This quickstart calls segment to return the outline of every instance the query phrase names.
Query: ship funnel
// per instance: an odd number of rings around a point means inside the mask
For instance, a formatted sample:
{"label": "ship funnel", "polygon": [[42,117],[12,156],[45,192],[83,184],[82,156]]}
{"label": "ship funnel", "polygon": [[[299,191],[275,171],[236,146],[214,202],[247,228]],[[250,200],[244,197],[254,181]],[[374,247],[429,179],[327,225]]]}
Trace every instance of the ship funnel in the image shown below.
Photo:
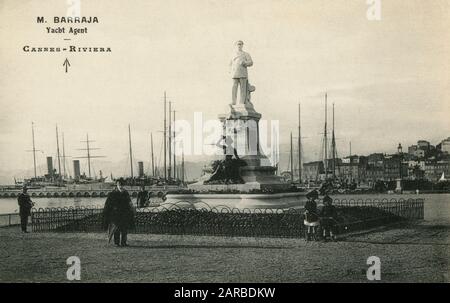
{"label": "ship funnel", "polygon": [[53,176],[54,172],[53,167],[53,161],[52,157],[47,157],[47,164],[48,174],[49,176]]}
{"label": "ship funnel", "polygon": [[75,160],[73,161],[74,173],[74,178],[75,180],[79,180],[80,178],[80,162],[79,160]]}
{"label": "ship funnel", "polygon": [[139,162],[138,163],[138,173],[139,177],[144,177],[144,165],[142,161],[141,161]]}

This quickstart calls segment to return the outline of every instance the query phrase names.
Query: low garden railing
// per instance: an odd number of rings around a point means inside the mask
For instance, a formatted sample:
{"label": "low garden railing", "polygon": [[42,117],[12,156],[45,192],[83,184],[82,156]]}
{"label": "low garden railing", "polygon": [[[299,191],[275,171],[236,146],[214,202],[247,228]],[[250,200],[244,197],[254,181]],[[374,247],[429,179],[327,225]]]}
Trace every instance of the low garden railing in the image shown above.
{"label": "low garden railing", "polygon": [[[240,209],[223,206],[212,207],[204,203],[192,204],[185,202],[171,204],[165,203],[160,206],[140,209],[136,209],[134,233],[174,234],[183,235],[243,236],[252,237],[303,237],[304,233],[304,208],[278,209]],[[424,199],[393,200],[343,200],[335,199],[334,203],[337,209],[336,228],[341,233],[369,228],[406,220],[414,220],[423,219]],[[34,232],[103,232],[103,209],[99,207],[75,207],[73,208],[49,208],[32,210],[32,228]]]}

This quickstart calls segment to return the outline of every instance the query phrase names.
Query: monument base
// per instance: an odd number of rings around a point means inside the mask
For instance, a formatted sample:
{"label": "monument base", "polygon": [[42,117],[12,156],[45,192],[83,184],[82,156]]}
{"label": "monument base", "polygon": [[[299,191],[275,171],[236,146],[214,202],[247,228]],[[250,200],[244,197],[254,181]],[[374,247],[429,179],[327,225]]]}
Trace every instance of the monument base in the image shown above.
{"label": "monument base", "polygon": [[260,178],[256,181],[251,181],[247,180],[244,184],[205,184],[199,183],[189,184],[188,189],[196,192],[203,193],[207,193],[211,192],[218,193],[231,193],[235,192],[244,193],[251,193],[255,191],[268,191],[266,192],[283,190],[287,191],[291,187],[290,184],[285,183],[281,182],[275,183],[274,180],[268,178],[264,180]]}
{"label": "monument base", "polygon": [[240,168],[240,174],[242,178],[246,184],[259,184],[259,189],[263,190],[268,189],[286,190],[290,188],[291,184],[284,182],[280,176],[275,175],[276,168],[271,166],[245,166]]}
{"label": "monument base", "polygon": [[[173,207],[184,208],[192,208],[192,206],[197,209],[206,208],[215,208],[219,210],[226,208],[231,209],[235,208],[240,209],[279,209],[298,208],[303,207],[306,202],[306,192],[295,192],[293,193],[261,194],[232,194],[217,194],[213,193],[205,194],[169,194],[166,196],[167,200],[161,205],[167,208]],[[234,187],[239,185],[226,185]],[[207,185],[213,187],[215,185]]]}

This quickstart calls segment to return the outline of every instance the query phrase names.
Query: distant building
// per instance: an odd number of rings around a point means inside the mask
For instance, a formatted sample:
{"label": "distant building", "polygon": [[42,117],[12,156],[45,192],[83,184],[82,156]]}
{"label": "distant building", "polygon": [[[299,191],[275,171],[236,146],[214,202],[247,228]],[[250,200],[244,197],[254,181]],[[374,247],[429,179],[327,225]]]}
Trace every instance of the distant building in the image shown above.
{"label": "distant building", "polygon": [[320,180],[320,176],[324,174],[325,173],[324,168],[324,163],[321,161],[317,161],[313,162],[305,163],[303,165],[303,176],[304,180],[309,181],[316,181]]}
{"label": "distant building", "polygon": [[417,143],[418,148],[423,150],[425,151],[429,151],[430,149],[430,142],[423,140],[419,140]]}
{"label": "distant building", "polygon": [[386,157],[384,163],[384,174],[383,179],[386,181],[393,181],[399,178],[407,178],[408,174],[408,163],[405,163],[401,157],[397,154]]}
{"label": "distant building", "polygon": [[419,140],[417,143],[417,145],[413,145],[408,147],[408,154],[414,157],[419,158],[424,158],[428,152],[433,148],[430,147],[432,147],[428,141],[423,140]]}
{"label": "distant building", "polygon": [[424,158],[426,154],[426,151],[421,149],[418,149],[414,154],[415,157],[420,158]]}
{"label": "distant building", "polygon": [[417,160],[408,160],[410,161],[405,161],[406,164],[407,162],[408,168],[416,167],[419,167],[420,169],[425,170],[425,161]]}
{"label": "distant building", "polygon": [[[372,185],[377,181],[394,181],[400,178],[406,180],[417,180],[426,179],[434,182],[440,179],[443,172],[447,178],[450,177],[450,137],[433,147],[428,141],[420,140],[414,145],[408,147],[408,153],[403,153],[401,144],[398,145],[398,153],[390,155],[379,153],[373,153],[366,157],[354,155],[340,159],[335,159],[335,168],[332,159],[329,159],[327,163],[329,178],[333,176],[347,183],[367,184]],[[324,163],[321,161],[317,161],[304,164],[304,179],[310,181],[319,181],[325,179]]]}
{"label": "distant building", "polygon": [[383,180],[384,180],[384,167],[382,166],[376,166],[373,164],[368,164],[366,171],[366,180],[369,185],[373,185],[376,181]]}
{"label": "distant building", "polygon": [[376,167],[383,167],[384,158],[384,154],[382,153],[376,153],[369,155],[367,159],[368,163],[369,166]]}
{"label": "distant building", "polygon": [[447,153],[450,154],[450,137],[447,137],[449,138],[443,140],[440,144],[440,149],[443,153]]}
{"label": "distant building", "polygon": [[412,180],[424,179],[425,173],[425,161],[415,160],[409,160],[403,162],[406,163],[408,167],[407,179]]}
{"label": "distant building", "polygon": [[425,178],[430,181],[438,181],[444,172],[445,176],[449,176],[450,174],[450,161],[448,160],[442,160],[440,161],[429,161],[425,162]]}
{"label": "distant building", "polygon": [[432,156],[436,151],[436,147],[430,144],[430,142],[424,140],[421,140],[417,141],[417,144],[409,146],[408,149],[408,155],[412,158],[424,158]]}
{"label": "distant building", "polygon": [[408,154],[413,155],[415,155],[415,153],[418,149],[418,145],[411,145],[413,146],[409,146],[408,149]]}
{"label": "distant building", "polygon": [[365,183],[367,182],[366,178],[366,174],[368,157],[360,156],[351,156],[342,159],[342,162],[339,167],[339,178],[348,182]]}
{"label": "distant building", "polygon": [[354,182],[352,181],[359,183],[360,178],[359,177],[359,165],[354,163],[343,163],[341,167],[340,168],[340,178],[349,182]]}

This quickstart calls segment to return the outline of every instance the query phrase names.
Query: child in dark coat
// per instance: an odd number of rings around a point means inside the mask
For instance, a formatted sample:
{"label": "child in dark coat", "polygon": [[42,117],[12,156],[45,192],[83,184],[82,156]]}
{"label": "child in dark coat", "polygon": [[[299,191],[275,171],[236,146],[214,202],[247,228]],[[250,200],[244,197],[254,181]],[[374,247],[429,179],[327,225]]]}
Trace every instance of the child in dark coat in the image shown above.
{"label": "child in dark coat", "polygon": [[313,190],[306,195],[307,201],[305,205],[305,209],[304,216],[305,216],[304,223],[306,230],[305,237],[307,241],[311,240],[313,238],[317,241],[316,233],[317,229],[320,225],[317,207],[317,203],[314,201],[318,198],[318,194],[317,190]]}
{"label": "child in dark coat", "polygon": [[336,208],[332,205],[333,199],[327,195],[326,195],[323,200],[324,205],[320,214],[321,218],[321,224],[323,232],[323,237],[326,241],[327,240],[327,236],[334,241],[336,240],[335,229],[337,214]]}

